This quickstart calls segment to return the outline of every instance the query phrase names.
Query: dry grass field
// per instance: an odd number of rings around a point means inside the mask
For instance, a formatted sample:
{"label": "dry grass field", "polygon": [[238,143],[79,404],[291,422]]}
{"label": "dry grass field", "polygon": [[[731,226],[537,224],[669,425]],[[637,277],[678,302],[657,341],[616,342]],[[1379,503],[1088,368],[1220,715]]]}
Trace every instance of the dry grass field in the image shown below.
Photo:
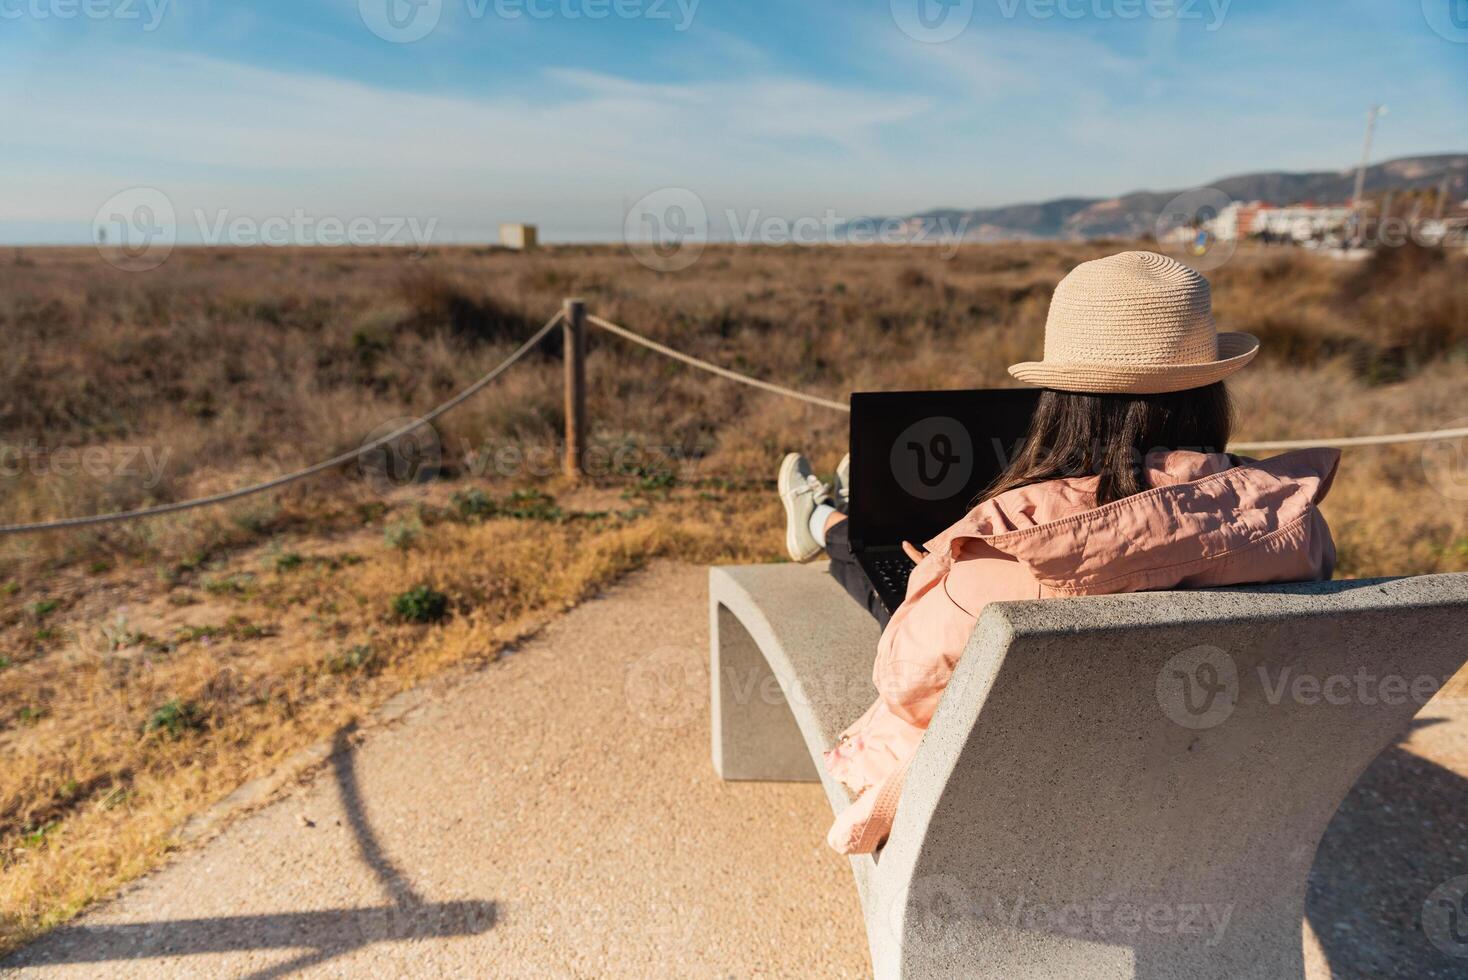
{"label": "dry grass field", "polygon": [[[846,417],[708,377],[611,337],[593,334],[589,354],[591,442],[603,464],[588,485],[568,486],[557,475],[562,371],[554,341],[437,425],[442,471],[431,484],[383,488],[353,467],[221,509],[125,525],[0,540],[0,950],[63,918],[161,860],[182,820],[426,676],[454,666],[487,663],[541,622],[658,555],[700,560],[773,560],[781,553],[772,472],[781,452],[801,447],[829,470],[844,449]],[[22,249],[0,258],[0,524],[175,501],[252,482],[351,449],[388,422],[421,413],[480,376],[575,294],[599,314],[714,362],[833,399],[853,390],[1004,385],[1006,364],[1038,355],[1049,290],[1074,263],[1126,247],[1116,244],[965,247],[949,260],[925,248],[710,248],[690,270],[658,275],[615,248],[565,247],[520,254],[497,250],[180,250],[155,272],[121,273],[90,250]],[[1468,258],[1416,249],[1393,249],[1364,264],[1332,262],[1301,251],[1244,248],[1211,276],[1220,323],[1262,336],[1262,359],[1234,382],[1241,440],[1368,434],[1468,425]],[[1468,453],[1450,444],[1349,450],[1326,510],[1338,542],[1342,577],[1468,570]]]}

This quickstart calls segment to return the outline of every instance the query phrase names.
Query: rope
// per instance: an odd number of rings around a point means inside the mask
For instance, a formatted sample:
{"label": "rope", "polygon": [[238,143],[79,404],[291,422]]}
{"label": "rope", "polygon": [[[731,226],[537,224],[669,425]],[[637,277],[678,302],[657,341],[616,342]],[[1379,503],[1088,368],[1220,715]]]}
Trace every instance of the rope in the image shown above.
{"label": "rope", "polygon": [[1229,448],[1250,451],[1264,451],[1322,447],[1349,447],[1415,443],[1468,437],[1468,427],[1440,430],[1356,437],[1344,437],[1315,440],[1294,440],[1259,442],[1231,443]]}
{"label": "rope", "polygon": [[680,352],[597,316],[589,315],[586,319],[590,323],[616,335],[684,363],[719,376],[764,390],[833,410],[849,413],[850,409],[847,404],[807,394],[748,376],[710,363]]}
{"label": "rope", "polygon": [[370,452],[389,444],[431,422],[473,396],[528,353],[560,322],[563,314],[558,312],[528,340],[491,371],[444,403],[407,425],[366,445],[297,471],[254,485],[209,496],[151,507],[98,515],[27,524],[0,525],[0,537],[65,528],[75,528],[151,517],[225,503],[278,488],[352,461]]}
{"label": "rope", "polygon": [[[725,378],[822,407],[849,413],[849,405],[790,389],[721,367],[680,352],[595,315],[588,315],[586,321],[602,329],[674,359]],[[1384,435],[1304,440],[1270,441],[1232,443],[1228,448],[1245,451],[1268,451],[1323,447],[1348,447],[1414,443],[1468,437],[1468,428],[1451,429]]]}

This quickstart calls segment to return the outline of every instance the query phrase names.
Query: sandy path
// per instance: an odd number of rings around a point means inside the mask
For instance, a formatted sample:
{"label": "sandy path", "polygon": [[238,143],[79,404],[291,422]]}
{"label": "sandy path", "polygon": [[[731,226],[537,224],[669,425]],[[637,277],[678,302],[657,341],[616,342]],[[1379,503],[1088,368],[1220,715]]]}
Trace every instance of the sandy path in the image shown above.
{"label": "sandy path", "polygon": [[705,570],[664,565],[633,577],[608,598],[579,607],[506,659],[457,683],[440,682],[430,703],[355,747],[345,734],[331,766],[310,785],[244,820],[113,901],[31,946],[4,965],[42,976],[419,976],[852,976],[866,973],[865,938],[849,870],[821,841],[831,813],[816,785],[722,784],[709,762],[706,692],[707,628]]}

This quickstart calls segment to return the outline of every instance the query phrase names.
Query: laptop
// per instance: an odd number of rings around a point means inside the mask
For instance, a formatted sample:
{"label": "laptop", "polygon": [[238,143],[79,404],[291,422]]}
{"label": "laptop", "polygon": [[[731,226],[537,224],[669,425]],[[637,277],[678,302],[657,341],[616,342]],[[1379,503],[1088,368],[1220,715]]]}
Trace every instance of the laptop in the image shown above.
{"label": "laptop", "polygon": [[1040,394],[1039,388],[910,392],[854,393],[851,397],[851,467],[849,533],[854,556],[867,575],[887,612],[892,614],[905,598],[908,578],[914,566],[901,547],[905,540],[920,546],[958,520],[970,509],[972,501],[1003,471],[1025,438]]}

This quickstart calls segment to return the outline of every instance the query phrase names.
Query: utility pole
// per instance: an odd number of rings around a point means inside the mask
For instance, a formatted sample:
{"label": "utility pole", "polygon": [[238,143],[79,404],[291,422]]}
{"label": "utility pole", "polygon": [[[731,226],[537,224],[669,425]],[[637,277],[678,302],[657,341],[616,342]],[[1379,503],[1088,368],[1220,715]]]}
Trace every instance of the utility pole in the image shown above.
{"label": "utility pole", "polygon": [[1387,112],[1385,105],[1373,104],[1368,108],[1366,127],[1361,160],[1356,176],[1352,204],[1356,229],[1354,237],[1356,246],[1361,243],[1361,212],[1366,170],[1369,162],[1376,123],[1379,116]]}
{"label": "utility pole", "polygon": [[1386,114],[1386,107],[1382,105],[1371,105],[1367,112],[1367,120],[1361,161],[1357,172],[1352,204],[1359,211],[1362,201],[1366,169],[1368,167],[1376,123],[1379,116]]}

